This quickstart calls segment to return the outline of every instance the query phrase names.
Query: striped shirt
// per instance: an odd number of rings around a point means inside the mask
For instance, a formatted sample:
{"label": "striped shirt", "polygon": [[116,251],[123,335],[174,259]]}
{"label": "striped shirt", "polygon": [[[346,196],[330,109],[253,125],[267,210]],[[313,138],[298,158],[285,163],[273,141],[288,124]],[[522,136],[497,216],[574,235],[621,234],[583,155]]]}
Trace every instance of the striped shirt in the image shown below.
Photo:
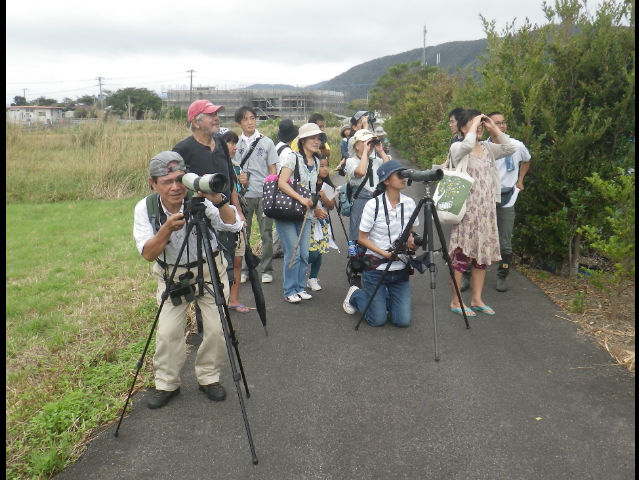
{"label": "striped shirt", "polygon": [[[415,209],[416,205],[414,200],[406,195],[400,194],[400,201],[394,209],[387,199],[385,193],[369,200],[365,205],[359,227],[360,231],[367,232],[370,240],[383,250],[390,250],[394,241],[399,238],[409,219]],[[394,261],[388,270],[400,270],[406,267],[402,261]],[[387,229],[384,207],[382,203],[383,199],[386,201],[390,222]],[[382,258],[379,254],[367,249],[366,254]],[[379,202],[377,218],[374,218],[376,207],[376,198]],[[419,225],[419,221],[417,216],[413,224],[414,228]],[[387,267],[385,263],[378,267],[379,270],[383,270]]]}

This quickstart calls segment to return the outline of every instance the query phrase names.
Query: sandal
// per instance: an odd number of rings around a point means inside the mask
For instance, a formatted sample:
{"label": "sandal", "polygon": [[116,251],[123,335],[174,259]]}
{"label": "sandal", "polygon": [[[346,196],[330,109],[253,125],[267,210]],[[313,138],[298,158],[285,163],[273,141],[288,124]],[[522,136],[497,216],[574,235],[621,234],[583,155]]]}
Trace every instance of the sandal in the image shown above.
{"label": "sandal", "polygon": [[230,310],[233,310],[240,313],[248,313],[250,310],[250,308],[245,306],[245,305],[240,304],[238,305],[230,305],[228,306]]}
{"label": "sandal", "polygon": [[[457,308],[450,307],[451,312],[455,313],[463,317],[462,308],[459,307]],[[476,316],[475,312],[474,312],[468,308],[465,308],[465,312],[467,317],[472,317]]]}
{"label": "sandal", "polygon": [[491,307],[487,306],[471,306],[472,309],[486,314],[489,315],[495,315],[495,312]]}

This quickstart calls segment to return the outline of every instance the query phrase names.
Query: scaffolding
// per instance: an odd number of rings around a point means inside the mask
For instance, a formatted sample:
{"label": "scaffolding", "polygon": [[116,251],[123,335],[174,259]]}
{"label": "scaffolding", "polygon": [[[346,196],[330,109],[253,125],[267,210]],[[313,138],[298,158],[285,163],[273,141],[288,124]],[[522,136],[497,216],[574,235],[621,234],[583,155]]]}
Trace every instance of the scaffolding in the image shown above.
{"label": "scaffolding", "polygon": [[325,90],[287,89],[246,89],[220,90],[214,87],[196,87],[191,90],[167,90],[167,107],[175,106],[186,109],[190,106],[190,97],[194,100],[206,99],[217,105],[221,105],[225,108],[218,113],[223,122],[234,122],[234,114],[237,109],[243,106],[249,106],[255,109],[259,120],[289,118],[296,122],[305,122],[313,112],[329,112],[342,116],[345,111],[345,97],[343,92]]}

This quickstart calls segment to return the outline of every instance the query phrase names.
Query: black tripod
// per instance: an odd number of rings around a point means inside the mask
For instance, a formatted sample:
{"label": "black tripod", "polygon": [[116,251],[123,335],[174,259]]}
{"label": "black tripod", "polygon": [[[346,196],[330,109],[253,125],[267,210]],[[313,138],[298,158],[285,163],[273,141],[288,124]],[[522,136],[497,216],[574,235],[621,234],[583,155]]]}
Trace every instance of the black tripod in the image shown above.
{"label": "black tripod", "polygon": [[[176,258],[182,258],[183,251],[187,245],[192,229],[196,227],[197,243],[197,273],[196,284],[201,296],[206,290],[215,300],[217,305],[233,377],[242,413],[251,452],[253,465],[258,463],[239,382],[242,376],[247,397],[250,396],[238,348],[238,344],[223,293],[219,274],[214,263],[214,256],[209,239],[210,235],[205,214],[204,198],[195,196],[191,199],[185,239]],[[158,321],[162,307],[169,296],[178,265],[174,265],[165,290],[162,295],[159,307],[141,357],[137,364],[137,369],[117,427],[115,433],[116,438],[138,375]],[[209,284],[204,282],[204,261],[202,255],[203,246],[206,257],[206,261],[209,267],[212,289]],[[231,348],[231,344],[235,349],[236,356],[241,374],[237,370],[235,360]],[[188,286],[187,292],[191,292],[192,287]]]}
{"label": "black tripod", "polygon": [[[461,295],[455,279],[450,257],[447,250],[446,243],[435,205],[430,192],[429,182],[425,182],[425,194],[419,201],[408,222],[400,236],[392,253],[391,259],[398,259],[398,252],[406,243],[411,232],[411,228],[420,211],[424,206],[424,224],[422,249],[427,251],[415,259],[419,264],[423,264],[429,269],[431,278],[430,286],[432,293],[432,310],[434,330],[435,354],[435,361],[439,361],[435,294],[436,283],[435,278],[434,246],[432,220],[435,224],[439,238],[443,257],[448,266],[451,279],[454,285],[459,302],[463,305]],[[390,260],[387,265],[374,290],[355,328],[357,330],[382,282],[392,263]],[[467,329],[470,327],[465,310],[461,309]]]}

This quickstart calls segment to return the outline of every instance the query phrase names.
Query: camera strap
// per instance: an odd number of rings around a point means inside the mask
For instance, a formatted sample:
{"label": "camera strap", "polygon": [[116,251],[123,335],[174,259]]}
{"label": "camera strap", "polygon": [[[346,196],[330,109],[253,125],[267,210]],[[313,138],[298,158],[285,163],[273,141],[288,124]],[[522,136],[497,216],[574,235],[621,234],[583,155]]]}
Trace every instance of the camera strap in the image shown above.
{"label": "camera strap", "polygon": [[262,135],[260,135],[253,141],[248,151],[241,161],[240,164],[240,168],[243,169],[246,162],[253,152],[256,146],[262,137]]}
{"label": "camera strap", "polygon": [[[391,238],[390,231],[390,219],[386,202],[386,197],[384,193],[382,195],[383,206],[385,214],[385,221],[387,226],[389,241],[392,246],[393,242]],[[404,203],[400,202],[401,212],[401,232],[404,231]],[[379,197],[375,197],[376,200],[376,204],[374,216],[374,223],[376,221],[379,209],[378,200]]]}
{"label": "camera strap", "polygon": [[362,181],[358,187],[353,197],[355,199],[356,199],[368,180],[370,184],[370,186],[373,186],[373,176],[372,165],[373,161],[370,157],[368,160],[368,164],[367,171]]}

